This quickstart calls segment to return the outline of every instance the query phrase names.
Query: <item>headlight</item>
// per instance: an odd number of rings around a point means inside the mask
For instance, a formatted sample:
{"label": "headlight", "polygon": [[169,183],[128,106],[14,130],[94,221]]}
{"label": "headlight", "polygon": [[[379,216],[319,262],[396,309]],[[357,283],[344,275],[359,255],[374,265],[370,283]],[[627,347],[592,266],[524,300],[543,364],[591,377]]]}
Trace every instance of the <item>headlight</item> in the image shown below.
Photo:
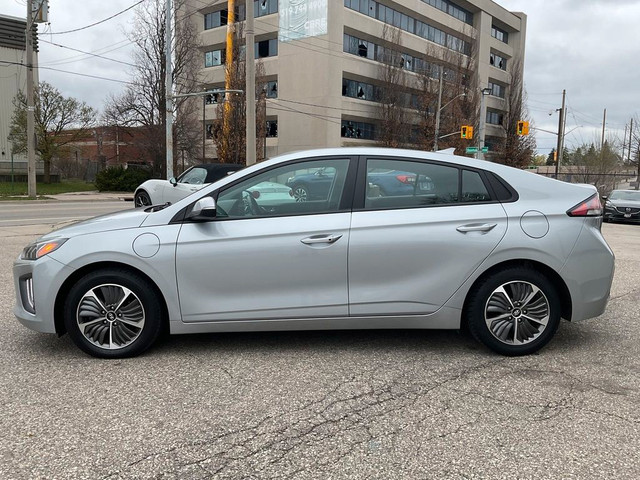
{"label": "headlight", "polygon": [[57,239],[36,242],[25,247],[22,253],[21,258],[25,260],[36,260],[56,250],[65,243],[68,239],[61,238]]}

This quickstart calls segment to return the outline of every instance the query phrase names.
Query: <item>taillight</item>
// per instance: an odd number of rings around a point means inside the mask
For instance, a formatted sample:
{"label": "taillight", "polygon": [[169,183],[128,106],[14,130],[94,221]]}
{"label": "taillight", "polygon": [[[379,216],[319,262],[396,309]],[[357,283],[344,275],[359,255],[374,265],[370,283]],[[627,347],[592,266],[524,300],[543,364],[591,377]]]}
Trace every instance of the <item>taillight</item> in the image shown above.
{"label": "taillight", "polygon": [[402,183],[407,184],[411,184],[415,183],[415,175],[398,175],[397,174],[396,179]]}
{"label": "taillight", "polygon": [[567,211],[567,215],[574,217],[585,217],[602,216],[602,205],[598,194],[597,193],[592,196],[583,202],[579,204]]}

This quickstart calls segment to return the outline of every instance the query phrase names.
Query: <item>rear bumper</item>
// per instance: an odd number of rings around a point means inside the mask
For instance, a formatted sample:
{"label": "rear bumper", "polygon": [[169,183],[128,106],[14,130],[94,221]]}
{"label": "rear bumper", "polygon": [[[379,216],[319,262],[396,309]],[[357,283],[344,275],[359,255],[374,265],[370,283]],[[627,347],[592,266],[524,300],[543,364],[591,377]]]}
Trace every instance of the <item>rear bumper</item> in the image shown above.
{"label": "rear bumper", "polygon": [[560,273],[570,291],[572,303],[572,312],[571,321],[579,321],[599,316],[604,312],[609,299],[615,266],[615,256],[603,237],[598,228],[592,225],[586,220],[575,246],[565,265]]}

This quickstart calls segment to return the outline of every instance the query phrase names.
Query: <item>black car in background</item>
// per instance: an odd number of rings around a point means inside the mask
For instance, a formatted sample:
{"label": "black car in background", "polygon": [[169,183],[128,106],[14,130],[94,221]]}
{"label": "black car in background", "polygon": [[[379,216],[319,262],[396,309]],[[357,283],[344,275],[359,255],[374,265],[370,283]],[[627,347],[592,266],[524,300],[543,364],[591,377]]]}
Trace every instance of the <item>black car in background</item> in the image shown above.
{"label": "black car in background", "polygon": [[605,201],[604,206],[604,221],[636,222],[640,223],[640,190],[614,190],[607,196],[602,196]]}

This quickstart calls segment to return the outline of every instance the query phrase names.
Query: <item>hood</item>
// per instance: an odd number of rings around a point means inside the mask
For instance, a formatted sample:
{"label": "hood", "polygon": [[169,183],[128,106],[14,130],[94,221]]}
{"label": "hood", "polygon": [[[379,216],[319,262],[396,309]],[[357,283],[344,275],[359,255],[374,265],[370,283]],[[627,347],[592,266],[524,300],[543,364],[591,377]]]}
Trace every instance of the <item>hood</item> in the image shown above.
{"label": "hood", "polygon": [[45,239],[58,238],[62,237],[67,238],[93,233],[132,228],[139,227],[142,223],[150,214],[143,209],[131,209],[123,211],[99,216],[68,225],[43,235],[40,239]]}
{"label": "hood", "polygon": [[607,199],[607,203],[619,207],[625,207],[640,208],[640,200],[615,199]]}

